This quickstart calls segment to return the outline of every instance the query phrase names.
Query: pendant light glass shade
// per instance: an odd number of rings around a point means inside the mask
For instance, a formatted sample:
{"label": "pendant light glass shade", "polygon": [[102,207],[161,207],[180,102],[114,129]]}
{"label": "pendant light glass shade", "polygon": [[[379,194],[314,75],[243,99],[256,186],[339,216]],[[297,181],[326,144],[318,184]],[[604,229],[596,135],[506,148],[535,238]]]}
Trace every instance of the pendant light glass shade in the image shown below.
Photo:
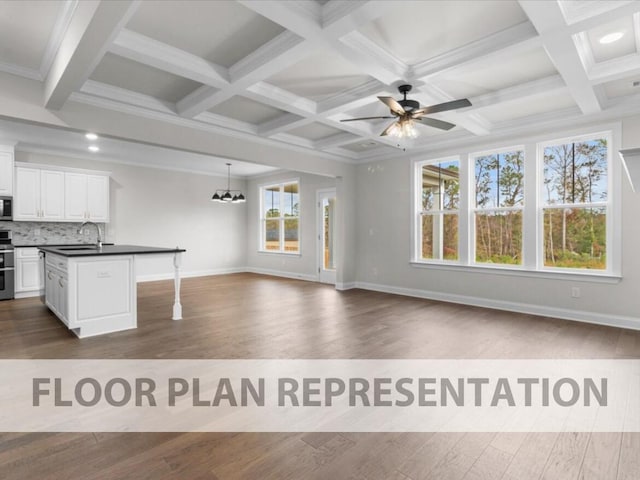
{"label": "pendant light glass shade", "polygon": [[230,168],[231,164],[227,162],[228,172],[227,190],[216,190],[211,199],[211,201],[215,202],[224,203],[241,203],[246,202],[245,196],[238,190],[230,190]]}

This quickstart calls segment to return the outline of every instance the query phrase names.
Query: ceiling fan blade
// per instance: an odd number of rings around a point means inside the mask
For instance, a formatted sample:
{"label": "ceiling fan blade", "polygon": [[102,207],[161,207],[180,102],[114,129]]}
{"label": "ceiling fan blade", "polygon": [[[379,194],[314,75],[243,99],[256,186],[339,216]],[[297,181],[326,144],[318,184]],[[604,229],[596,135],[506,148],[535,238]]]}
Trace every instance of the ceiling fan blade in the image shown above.
{"label": "ceiling fan blade", "polygon": [[379,116],[377,117],[364,117],[360,118],[344,119],[340,120],[340,122],[347,122],[365,120],[384,119],[392,119],[397,117],[389,116]]}
{"label": "ceiling fan blade", "polygon": [[386,128],[380,135],[381,136],[388,136],[391,131],[397,124],[397,122],[394,122]]}
{"label": "ceiling fan blade", "polygon": [[394,113],[400,116],[405,115],[405,110],[394,98],[390,97],[380,97],[379,95],[378,99],[382,102]]}
{"label": "ceiling fan blade", "polygon": [[422,108],[412,112],[413,119],[417,116],[436,113],[467,107],[472,105],[470,101],[466,99],[461,99],[447,102]]}
{"label": "ceiling fan blade", "polygon": [[420,118],[418,119],[422,124],[444,130],[449,130],[455,127],[455,124],[431,118]]}

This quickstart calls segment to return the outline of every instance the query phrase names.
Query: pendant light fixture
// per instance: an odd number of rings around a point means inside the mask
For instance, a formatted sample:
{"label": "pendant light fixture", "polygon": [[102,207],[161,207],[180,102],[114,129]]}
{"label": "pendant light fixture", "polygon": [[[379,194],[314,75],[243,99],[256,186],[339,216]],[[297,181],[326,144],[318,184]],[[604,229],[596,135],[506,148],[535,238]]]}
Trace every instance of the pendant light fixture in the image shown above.
{"label": "pendant light fixture", "polygon": [[242,203],[246,201],[245,197],[240,190],[230,190],[230,171],[231,163],[226,163],[228,170],[228,175],[227,190],[216,190],[214,194],[211,199],[211,201],[221,203]]}

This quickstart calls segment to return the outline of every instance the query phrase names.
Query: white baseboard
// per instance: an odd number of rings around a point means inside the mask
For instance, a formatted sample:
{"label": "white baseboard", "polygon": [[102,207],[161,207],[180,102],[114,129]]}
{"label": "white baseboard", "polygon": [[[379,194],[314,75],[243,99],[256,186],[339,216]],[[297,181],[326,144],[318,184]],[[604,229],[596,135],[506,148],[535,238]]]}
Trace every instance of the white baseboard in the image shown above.
{"label": "white baseboard", "polygon": [[[236,267],[232,268],[226,268],[206,270],[180,272],[180,278],[186,278],[208,276],[229,274],[236,273],[242,273],[248,270],[244,267]],[[136,275],[136,282],[139,283],[164,280],[170,280],[174,279],[174,273],[167,273],[143,275]]]}
{"label": "white baseboard", "polygon": [[335,290],[343,291],[351,289],[356,288],[356,282],[345,282],[343,283],[336,283],[335,288],[337,289]]}
{"label": "white baseboard", "polygon": [[640,330],[640,318],[620,315],[611,315],[593,312],[552,307],[542,305],[528,304],[453,294],[385,285],[362,282],[355,282],[354,288],[427,299],[496,309],[563,319],[636,330]]}
{"label": "white baseboard", "polygon": [[316,282],[319,281],[317,277],[313,275],[290,272],[268,269],[259,268],[251,267],[246,267],[243,271],[250,273],[254,273],[259,274],[275,276],[294,279]]}
{"label": "white baseboard", "polygon": [[40,295],[40,292],[37,290],[33,290],[35,291],[17,292],[15,293],[14,298],[17,299],[25,298],[36,297]]}

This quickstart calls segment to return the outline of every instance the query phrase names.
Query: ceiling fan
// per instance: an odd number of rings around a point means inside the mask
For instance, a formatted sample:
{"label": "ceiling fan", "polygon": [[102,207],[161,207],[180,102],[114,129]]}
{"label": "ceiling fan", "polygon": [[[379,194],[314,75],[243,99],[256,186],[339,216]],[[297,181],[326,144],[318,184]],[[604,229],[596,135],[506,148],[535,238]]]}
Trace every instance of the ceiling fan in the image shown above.
{"label": "ceiling fan", "polygon": [[392,135],[403,138],[407,137],[414,138],[418,135],[414,127],[415,122],[444,130],[449,130],[456,126],[451,123],[431,118],[426,118],[425,115],[467,107],[472,105],[468,99],[461,99],[421,108],[418,101],[407,99],[407,93],[412,90],[412,85],[405,84],[398,87],[399,92],[403,95],[403,99],[397,101],[391,97],[376,97],[390,109],[391,116],[363,117],[364,118],[343,119],[341,122],[381,119],[396,119],[396,121],[390,125],[382,132],[380,136]]}

